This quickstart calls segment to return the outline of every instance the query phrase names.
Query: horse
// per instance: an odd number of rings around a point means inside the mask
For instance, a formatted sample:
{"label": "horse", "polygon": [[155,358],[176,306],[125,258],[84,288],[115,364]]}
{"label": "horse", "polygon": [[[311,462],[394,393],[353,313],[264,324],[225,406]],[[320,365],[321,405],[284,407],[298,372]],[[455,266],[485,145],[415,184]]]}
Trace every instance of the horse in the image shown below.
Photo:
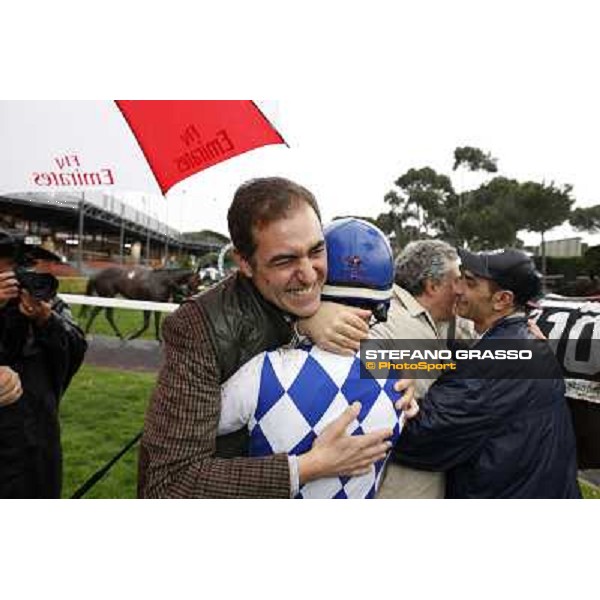
{"label": "horse", "polygon": [[[99,272],[88,280],[85,295],[96,295],[101,297],[112,298],[119,295],[127,299],[166,302],[173,298],[176,294],[181,293],[185,296],[196,292],[199,282],[199,277],[196,272],[188,269],[158,269],[154,270],[144,267],[134,267],[112,266]],[[144,311],[144,320],[141,328],[125,339],[114,322],[113,314],[114,308],[108,307],[105,310],[106,318],[116,335],[122,340],[132,340],[143,334],[148,329],[151,311]],[[104,307],[95,306],[92,310],[85,327],[85,332],[87,336],[93,322]],[[155,311],[155,336],[159,341],[160,312]],[[82,318],[88,313],[85,305],[80,314]]]}
{"label": "horse", "polygon": [[567,399],[571,410],[577,445],[579,467],[583,469],[600,469],[600,295],[585,297],[569,297],[550,294],[542,298],[530,315],[548,339],[562,368],[565,379]]}

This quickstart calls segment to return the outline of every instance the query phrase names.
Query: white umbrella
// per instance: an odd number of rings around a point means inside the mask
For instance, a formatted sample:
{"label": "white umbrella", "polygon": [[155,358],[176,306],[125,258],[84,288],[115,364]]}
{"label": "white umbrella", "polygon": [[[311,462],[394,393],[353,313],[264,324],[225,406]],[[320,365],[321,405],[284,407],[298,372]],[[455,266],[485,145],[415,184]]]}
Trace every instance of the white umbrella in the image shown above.
{"label": "white umbrella", "polygon": [[4,192],[61,192],[94,190],[164,194],[177,183],[209,167],[260,146],[285,143],[282,137],[252,101],[192,101],[184,100],[134,101],[0,101],[0,189]]}

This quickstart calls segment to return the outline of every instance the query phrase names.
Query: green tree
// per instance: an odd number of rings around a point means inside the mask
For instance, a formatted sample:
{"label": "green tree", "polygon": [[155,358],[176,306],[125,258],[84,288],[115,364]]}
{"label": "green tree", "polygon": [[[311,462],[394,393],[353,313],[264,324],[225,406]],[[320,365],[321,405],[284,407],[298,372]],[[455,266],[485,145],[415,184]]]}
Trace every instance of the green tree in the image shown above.
{"label": "green tree", "polygon": [[585,268],[589,275],[592,280],[594,280],[600,276],[600,245],[596,245],[598,246],[593,246],[587,249],[584,255],[584,262]]}
{"label": "green tree", "polygon": [[428,237],[438,232],[443,221],[447,206],[455,199],[455,193],[450,180],[447,176],[439,174],[433,169],[429,167],[418,169],[410,169],[395,181],[396,188],[385,194],[384,201],[391,207],[387,217],[379,217],[390,232],[394,232],[397,240],[406,240],[409,231],[408,242],[413,236],[420,237]]}
{"label": "green tree", "polygon": [[457,147],[454,152],[454,160],[453,171],[457,171],[458,167],[464,165],[471,171],[484,171],[494,173],[498,171],[496,158],[491,157],[490,153],[484,153],[481,149],[468,146],[463,147]]}
{"label": "green tree", "polygon": [[439,229],[440,223],[443,218],[447,204],[455,198],[455,192],[449,177],[438,173],[430,167],[426,167],[419,169],[410,169],[394,182],[400,191],[400,197],[404,202],[408,213],[417,214],[417,226],[422,234],[427,235]]}
{"label": "green tree", "polygon": [[196,266],[197,269],[203,268],[211,266],[212,267],[216,267],[218,263],[218,258],[219,254],[216,252],[209,252],[199,256]]}
{"label": "green tree", "polygon": [[208,244],[223,245],[227,244],[230,240],[227,236],[211,230],[202,230],[195,232],[187,232],[182,234],[182,237],[186,240]]}
{"label": "green tree", "polygon": [[474,190],[460,194],[461,201],[460,210],[457,220],[457,230],[460,235],[460,242],[466,242],[472,250],[486,250],[519,245],[517,233],[520,228],[518,203],[519,191],[519,183],[515,180],[500,177],[496,177],[487,183]]}
{"label": "green tree", "polygon": [[[532,182],[523,183],[501,176],[497,176],[473,189],[457,193],[449,177],[428,167],[418,169],[410,169],[395,181],[395,187],[385,195],[384,200],[390,207],[390,211],[379,215],[377,221],[380,227],[395,238],[397,248],[414,239],[433,236],[441,238],[455,245],[466,245],[474,249],[490,249],[520,245],[517,235],[518,230],[525,229],[541,233],[542,242],[543,267],[545,271],[545,233],[569,218],[573,200],[570,196],[571,186],[560,187]],[[498,172],[497,159],[479,148],[464,146],[455,149],[453,170],[464,167],[472,171]],[[588,227],[596,227],[600,216],[598,212],[590,211],[578,216],[577,222]]]}
{"label": "green tree", "polygon": [[415,226],[403,221],[395,211],[391,210],[389,212],[381,213],[376,219],[375,224],[387,235],[389,239],[395,255],[409,242],[419,238],[419,234],[418,230]]}
{"label": "green tree", "polygon": [[577,230],[592,233],[600,232],[600,205],[594,205],[596,206],[585,208],[578,208],[572,211],[569,221],[572,226]]}
{"label": "green tree", "polygon": [[519,223],[522,228],[541,234],[542,262],[542,274],[546,275],[546,259],[545,234],[550,230],[566,221],[571,213],[571,208],[574,201],[571,197],[572,186],[566,185],[556,188],[553,183],[549,185],[528,181],[520,185],[519,194]]}

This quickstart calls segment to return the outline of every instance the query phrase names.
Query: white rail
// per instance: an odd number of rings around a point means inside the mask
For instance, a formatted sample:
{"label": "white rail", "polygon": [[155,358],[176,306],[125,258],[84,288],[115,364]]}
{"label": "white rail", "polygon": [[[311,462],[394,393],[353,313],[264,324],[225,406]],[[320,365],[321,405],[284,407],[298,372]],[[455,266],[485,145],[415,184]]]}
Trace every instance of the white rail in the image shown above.
{"label": "white rail", "polygon": [[130,309],[137,310],[145,310],[170,313],[174,312],[181,305],[174,303],[164,303],[148,301],[135,300],[131,300],[120,298],[107,298],[95,296],[68,294],[58,294],[68,305],[83,305]]}

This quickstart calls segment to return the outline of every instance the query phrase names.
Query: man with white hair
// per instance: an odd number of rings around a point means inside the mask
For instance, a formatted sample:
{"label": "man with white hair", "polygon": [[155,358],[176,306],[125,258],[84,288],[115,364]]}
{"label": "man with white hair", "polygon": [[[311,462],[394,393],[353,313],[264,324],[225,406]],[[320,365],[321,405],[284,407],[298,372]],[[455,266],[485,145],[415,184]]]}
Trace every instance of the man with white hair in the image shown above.
{"label": "man with white hair", "polygon": [[[459,258],[455,249],[445,242],[436,240],[420,240],[408,244],[396,259],[395,282],[388,320],[372,329],[371,337],[385,339],[425,340],[438,341],[440,349],[445,349],[447,338],[460,337],[470,339],[474,337],[472,324],[464,319],[455,318],[454,314],[460,278]],[[444,474],[411,469],[390,460],[378,498],[444,498]],[[435,379],[431,377],[416,379],[415,390],[417,400],[423,398]]]}
{"label": "man with white hair", "polygon": [[[457,309],[458,313],[472,320],[480,337],[468,353],[474,355],[471,360],[459,360],[454,370],[445,372],[432,384],[421,404],[419,415],[410,422],[394,450],[395,456],[404,463],[419,469],[443,470],[446,474],[445,497],[453,498],[581,498],[578,486],[575,441],[569,410],[565,400],[565,386],[560,367],[547,343],[537,340],[528,328],[525,310],[527,303],[538,296],[541,290],[541,277],[531,259],[521,250],[508,248],[499,252],[474,253],[460,250],[463,274],[460,282]],[[493,359],[494,351],[499,348],[527,348],[528,357]],[[478,360],[487,354],[492,355],[492,360]]]}

